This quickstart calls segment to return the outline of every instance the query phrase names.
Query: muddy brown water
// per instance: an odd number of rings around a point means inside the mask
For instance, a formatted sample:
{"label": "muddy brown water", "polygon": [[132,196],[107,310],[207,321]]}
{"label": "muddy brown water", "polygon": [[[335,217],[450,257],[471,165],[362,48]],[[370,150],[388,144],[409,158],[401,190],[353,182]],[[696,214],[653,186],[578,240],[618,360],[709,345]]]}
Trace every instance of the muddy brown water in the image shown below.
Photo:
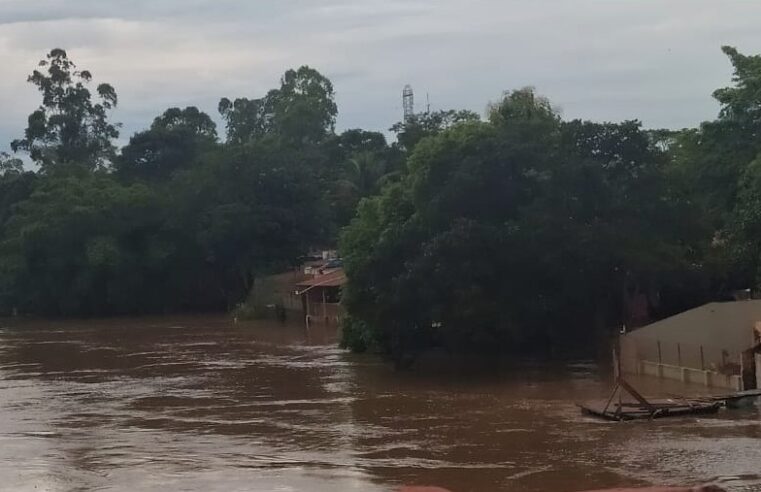
{"label": "muddy brown water", "polygon": [[[347,354],[336,347],[336,333],[330,329],[262,323],[233,324],[224,318],[208,317],[66,322],[0,322],[0,491],[392,491],[402,484],[436,484],[457,491],[571,491],[612,486],[715,481],[735,491],[761,490],[761,416],[756,409],[721,413],[717,416],[619,424],[599,422],[581,416],[574,401],[606,397],[611,383],[607,364],[588,361],[549,363],[525,361],[487,370],[463,369],[463,364],[438,362],[438,367],[400,373],[377,359]],[[682,386],[641,379],[636,383],[648,394],[686,391]]]}

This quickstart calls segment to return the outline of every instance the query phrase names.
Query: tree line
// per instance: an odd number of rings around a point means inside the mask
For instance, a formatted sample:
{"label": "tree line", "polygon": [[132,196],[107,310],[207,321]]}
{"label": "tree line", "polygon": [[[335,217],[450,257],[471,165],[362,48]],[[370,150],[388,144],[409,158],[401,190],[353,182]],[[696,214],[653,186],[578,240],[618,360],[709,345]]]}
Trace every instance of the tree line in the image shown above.
{"label": "tree line", "polygon": [[[121,128],[109,118],[118,101],[116,89],[107,83],[94,84],[92,72],[79,69],[63,49],[53,49],[27,79],[40,91],[41,104],[29,117],[23,136],[10,144],[15,154],[0,155],[0,311],[60,316],[82,316],[204,310],[227,310],[244,300],[257,277],[295,266],[310,248],[334,244],[337,231],[349,221],[360,198],[376,192],[382,178],[402,169],[404,152],[387,144],[384,134],[352,129],[337,135],[334,129],[337,112],[332,83],[317,71],[305,66],[284,73],[279,86],[259,98],[221,98],[218,109],[225,124],[225,138],[220,138],[214,120],[196,107],[170,108],[155,118],[149,128],[134,134],[121,149],[114,145]],[[18,158],[25,153],[32,167]]]}
{"label": "tree line", "polygon": [[342,298],[349,312],[342,343],[356,350],[378,349],[403,362],[428,347],[443,347],[451,351],[504,352],[590,344],[595,336],[679,312],[708,301],[731,299],[737,289],[759,290],[761,283],[761,56],[745,56],[732,47],[722,48],[735,70],[731,85],[713,92],[722,109],[715,120],[682,131],[644,129],[640,122],[604,123],[563,119],[549,101],[528,88],[512,91],[490,107],[485,119],[450,112],[453,124],[427,132],[417,143],[404,140],[422,130],[400,126],[399,140],[410,150],[403,177],[359,204],[357,215],[340,236],[349,282]]}
{"label": "tree line", "polygon": [[92,73],[77,68],[63,49],[52,50],[28,78],[42,95],[22,137],[12,143],[13,151],[27,154],[34,171],[14,154],[0,156],[0,311],[52,315],[98,315],[229,309],[244,300],[258,277],[298,265],[309,248],[339,244],[349,280],[341,299],[347,311],[342,344],[355,350],[378,350],[401,359],[435,345],[452,350],[501,352],[589,341],[595,334],[675,313],[709,300],[728,299],[736,289],[757,289],[761,278],[761,58],[723,47],[735,70],[731,85],[713,92],[722,109],[715,120],[684,130],[652,130],[635,120],[618,123],[565,120],[549,101],[528,87],[508,92],[482,115],[456,110],[421,113],[391,127],[397,141],[389,143],[382,133],[357,129],[335,132],[337,110],[332,82],[309,66],[287,71],[277,87],[258,98],[221,98],[218,109],[225,131],[218,131],[213,118],[194,107],[167,109],[119,149],[115,144],[121,128],[109,118],[119,99],[110,84],[94,85]]}

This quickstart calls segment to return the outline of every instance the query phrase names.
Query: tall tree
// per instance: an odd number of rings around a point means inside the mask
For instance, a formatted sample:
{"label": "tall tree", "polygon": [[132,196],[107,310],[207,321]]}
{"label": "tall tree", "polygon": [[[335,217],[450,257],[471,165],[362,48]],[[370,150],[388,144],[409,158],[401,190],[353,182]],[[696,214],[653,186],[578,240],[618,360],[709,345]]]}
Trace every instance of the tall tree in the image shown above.
{"label": "tall tree", "polygon": [[28,197],[31,193],[37,177],[34,173],[24,170],[23,162],[19,159],[13,157],[4,152],[0,152],[0,239],[2,236],[5,222],[13,215],[17,204]]}
{"label": "tall tree", "polygon": [[723,46],[722,50],[729,58],[734,70],[732,81],[735,86],[718,89],[713,93],[714,98],[721,104],[720,119],[736,121],[749,128],[758,128],[761,124],[761,79],[759,75],[761,71],[761,55],[748,56],[741,54],[735,47]]}
{"label": "tall tree", "polygon": [[154,310],[169,297],[152,283],[149,271],[162,269],[163,260],[154,238],[162,223],[157,198],[152,191],[141,185],[126,187],[115,182],[110,176],[98,174],[81,174],[47,178],[41,182],[29,197],[17,205],[18,209],[7,222],[0,248],[0,275],[6,297],[0,304],[18,307],[23,312],[42,313],[56,315],[128,313]]}
{"label": "tall tree", "polygon": [[182,237],[197,250],[199,268],[208,271],[211,277],[208,283],[223,294],[228,307],[243,300],[258,276],[276,270],[291,267],[309,246],[322,240],[326,215],[320,190],[314,177],[313,167],[300,154],[298,150],[274,140],[266,139],[260,142],[240,147],[234,146],[205,156],[201,164],[174,177],[171,183],[171,216],[168,227],[174,237]]}
{"label": "tall tree", "polygon": [[358,216],[345,231],[341,241],[349,282],[343,298],[350,315],[345,332],[347,345],[374,342],[401,361],[419,349],[442,344],[452,350],[505,351],[547,347],[572,340],[589,342],[598,328],[617,326],[627,318],[625,291],[648,292],[689,274],[695,259],[683,242],[696,236],[678,199],[670,194],[663,171],[664,160],[638,122],[600,124],[576,121],[564,123],[546,100],[525,89],[508,93],[492,109],[489,122],[472,122],[456,125],[418,143],[408,161],[409,174],[399,183],[385,188],[380,196],[361,202]]}
{"label": "tall tree", "polygon": [[280,88],[269,91],[266,96],[260,99],[239,98],[232,101],[224,97],[219,104],[219,111],[226,121],[227,143],[242,144],[270,134],[286,140],[293,144],[317,143],[322,141],[333,132],[337,113],[333,86],[329,79],[308,66],[303,66],[296,70],[290,69],[281,77]]}
{"label": "tall tree", "polygon": [[389,129],[397,135],[398,144],[407,152],[411,152],[414,148],[423,138],[435,135],[442,131],[459,123],[475,121],[480,121],[479,114],[466,110],[442,110],[440,111],[422,113],[414,115],[406,121],[396,123]]}
{"label": "tall tree", "polygon": [[388,148],[387,142],[385,137],[381,132],[368,131],[360,129],[349,129],[337,136],[336,141],[337,146],[343,156],[350,156],[357,153],[366,152],[380,153],[385,152]]}
{"label": "tall tree", "polygon": [[106,83],[99,84],[96,90],[98,103],[93,101],[93,96],[88,86],[93,77],[88,70],[78,70],[63,49],[53,49],[39,64],[40,70],[34,70],[28,79],[42,93],[42,105],[29,116],[24,138],[12,142],[13,151],[27,151],[35,162],[40,165],[44,172],[56,167],[76,165],[90,170],[108,167],[116,153],[112,141],[119,136],[117,125],[108,122],[108,112],[117,105],[117,96],[113,87]]}
{"label": "tall tree", "polygon": [[276,132],[294,142],[320,142],[333,133],[338,110],[334,98],[334,89],[331,81],[316,70],[305,65],[296,70],[288,70],[281,79],[281,86],[279,90],[271,94],[274,110],[272,122]]}
{"label": "tall tree", "polygon": [[123,177],[151,180],[165,180],[178,170],[187,168],[205,153],[215,149],[217,141],[216,125],[210,117],[195,107],[171,108],[155,118],[150,128],[131,137],[129,144],[125,146],[115,164],[118,174]]}
{"label": "tall tree", "polygon": [[354,129],[350,129],[331,139],[324,145],[330,162],[338,164],[328,167],[328,195],[337,225],[341,227],[347,224],[355,214],[358,200],[378,193],[385,184],[399,179],[404,172],[404,153],[396,146],[388,146],[383,133]]}
{"label": "tall tree", "polygon": [[686,130],[677,135],[669,149],[673,160],[671,171],[676,180],[685,190],[694,206],[700,210],[708,230],[705,241],[710,244],[706,258],[713,265],[716,296],[737,289],[761,286],[761,248],[756,237],[757,230],[758,202],[754,197],[758,190],[758,164],[761,154],[761,55],[745,56],[734,48],[725,45],[722,49],[733,66],[732,86],[714,90],[713,96],[721,105],[717,119],[702,123],[699,128]]}

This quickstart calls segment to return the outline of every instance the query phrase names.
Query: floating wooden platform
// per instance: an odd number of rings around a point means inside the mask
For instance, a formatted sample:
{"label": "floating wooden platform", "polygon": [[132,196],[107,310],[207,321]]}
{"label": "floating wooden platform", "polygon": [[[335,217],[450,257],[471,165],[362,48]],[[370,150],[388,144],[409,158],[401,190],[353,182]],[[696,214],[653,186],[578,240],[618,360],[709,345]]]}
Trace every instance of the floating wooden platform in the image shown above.
{"label": "floating wooden platform", "polygon": [[614,421],[624,421],[642,419],[651,419],[683,416],[712,414],[718,412],[722,405],[720,402],[685,401],[665,400],[650,400],[650,407],[644,407],[637,403],[615,402],[606,407],[604,402],[596,404],[592,403],[579,405],[583,414]]}
{"label": "floating wooden platform", "polygon": [[[615,388],[606,402],[581,404],[579,406],[583,414],[614,421],[621,421],[641,419],[650,419],[694,415],[700,415],[716,413],[726,400],[696,399],[688,399],[678,398],[670,399],[648,400],[641,395],[628,383],[624,379],[619,377]],[[622,400],[623,391],[627,393],[636,401],[632,402],[626,402]],[[614,401],[617,394],[619,401]]]}
{"label": "floating wooden platform", "polygon": [[723,403],[729,408],[746,408],[754,406],[761,398],[761,389],[752,389],[724,395],[717,395],[706,398],[711,401],[717,401]]}

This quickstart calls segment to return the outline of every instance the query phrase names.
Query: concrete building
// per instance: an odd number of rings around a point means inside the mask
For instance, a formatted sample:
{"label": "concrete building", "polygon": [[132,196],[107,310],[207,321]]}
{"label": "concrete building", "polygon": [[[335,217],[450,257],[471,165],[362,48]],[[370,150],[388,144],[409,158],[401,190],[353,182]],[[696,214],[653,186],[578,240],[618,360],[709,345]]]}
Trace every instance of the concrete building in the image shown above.
{"label": "concrete building", "polygon": [[620,364],[623,373],[651,375],[735,390],[754,389],[761,386],[761,356],[759,350],[761,339],[761,300],[739,301],[707,304],[637,329],[620,337]]}

